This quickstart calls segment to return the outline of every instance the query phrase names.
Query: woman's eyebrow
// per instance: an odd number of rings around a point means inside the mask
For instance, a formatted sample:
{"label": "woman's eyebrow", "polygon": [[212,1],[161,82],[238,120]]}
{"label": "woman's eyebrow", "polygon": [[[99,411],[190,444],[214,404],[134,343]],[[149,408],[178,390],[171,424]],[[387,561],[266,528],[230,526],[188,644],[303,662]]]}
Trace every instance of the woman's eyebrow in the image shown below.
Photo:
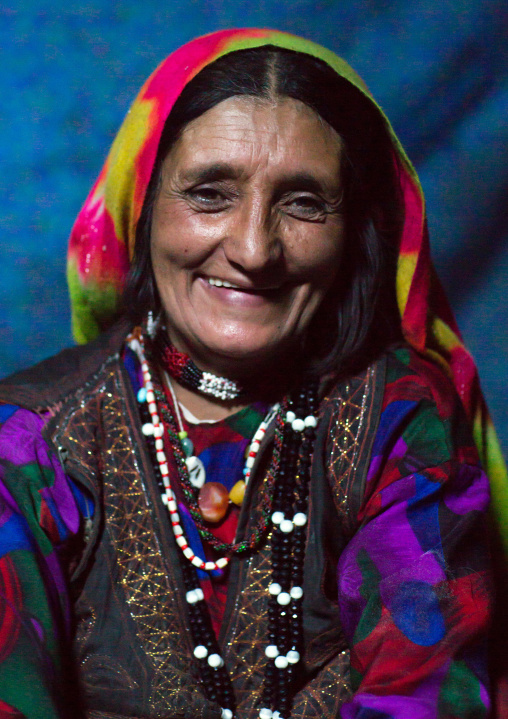
{"label": "woman's eyebrow", "polygon": [[[324,193],[335,197],[340,189],[340,181],[331,178],[317,177],[307,171],[284,173],[276,181],[276,185],[279,192],[300,190],[320,194]],[[219,162],[215,163],[194,166],[183,171],[181,177],[182,181],[193,184],[219,181],[229,179],[237,179],[244,174],[242,168],[226,162]]]}
{"label": "woman's eyebrow", "polygon": [[307,172],[294,172],[281,177],[276,184],[279,192],[292,191],[305,191],[317,194],[323,194],[336,195],[340,189],[340,182],[338,178],[335,180],[331,178],[319,177]]}
{"label": "woman's eyebrow", "polygon": [[185,182],[196,183],[212,182],[227,179],[237,179],[242,173],[241,169],[229,163],[220,162],[216,163],[196,166],[183,171],[181,177]]}

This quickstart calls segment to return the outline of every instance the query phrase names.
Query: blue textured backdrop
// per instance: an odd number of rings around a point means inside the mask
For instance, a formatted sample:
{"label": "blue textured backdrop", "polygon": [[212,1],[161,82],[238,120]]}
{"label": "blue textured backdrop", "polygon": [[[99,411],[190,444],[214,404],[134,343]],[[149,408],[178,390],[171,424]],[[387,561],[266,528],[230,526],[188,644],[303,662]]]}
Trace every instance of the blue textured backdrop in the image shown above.
{"label": "blue textured backdrop", "polygon": [[339,52],[360,72],[387,113],[420,174],[427,200],[433,253],[468,344],[479,364],[483,385],[505,448],[508,448],[507,384],[508,368],[508,218],[506,213],[508,181],[508,57],[506,50],[508,15],[505,0],[409,0],[397,1],[273,0],[172,0],[61,2],[24,0],[22,10],[7,1],[0,7],[0,162],[0,376],[37,361],[72,343],[64,273],[66,240],[75,216],[99,170],[120,122],[141,83],[162,58],[192,36],[231,26],[270,26],[307,36]]}

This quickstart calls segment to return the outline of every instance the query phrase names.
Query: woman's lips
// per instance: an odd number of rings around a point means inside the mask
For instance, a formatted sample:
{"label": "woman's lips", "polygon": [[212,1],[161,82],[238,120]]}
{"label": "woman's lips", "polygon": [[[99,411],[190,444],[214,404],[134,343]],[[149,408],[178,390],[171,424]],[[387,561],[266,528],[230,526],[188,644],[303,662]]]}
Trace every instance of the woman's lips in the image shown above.
{"label": "woman's lips", "polygon": [[246,287],[242,287],[227,280],[218,278],[201,276],[198,279],[209,295],[225,303],[238,306],[255,307],[261,306],[269,300],[273,300],[280,290],[280,287],[264,287],[260,288]]}

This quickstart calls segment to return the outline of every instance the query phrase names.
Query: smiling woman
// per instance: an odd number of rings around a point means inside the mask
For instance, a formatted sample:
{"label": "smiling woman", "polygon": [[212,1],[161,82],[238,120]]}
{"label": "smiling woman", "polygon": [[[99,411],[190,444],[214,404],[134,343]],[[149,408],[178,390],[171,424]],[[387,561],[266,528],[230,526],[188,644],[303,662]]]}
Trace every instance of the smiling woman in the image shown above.
{"label": "smiling woman", "polygon": [[[232,30],[197,39],[168,57],[146,82],[119,133],[105,165],[72,231],[69,253],[69,281],[76,338],[87,343],[0,384],[0,498],[0,716],[44,717],[249,719],[486,717],[491,706],[485,680],[485,636],[489,611],[489,572],[483,523],[489,488],[471,434],[471,425],[490,431],[473,364],[462,344],[430,264],[421,193],[416,176],[386,120],[353,71],[335,55],[312,43],[274,31]],[[491,460],[494,435],[479,447],[488,468],[501,472]]]}
{"label": "smiling woman", "polygon": [[273,104],[256,99],[236,97],[223,101],[187,126],[163,163],[160,184],[153,211],[151,245],[152,264],[171,339],[177,348],[191,355],[201,368],[236,378],[267,372],[295,351],[317,309],[336,276],[342,251],[344,220],[341,208],[340,139],[309,107],[289,98]]}

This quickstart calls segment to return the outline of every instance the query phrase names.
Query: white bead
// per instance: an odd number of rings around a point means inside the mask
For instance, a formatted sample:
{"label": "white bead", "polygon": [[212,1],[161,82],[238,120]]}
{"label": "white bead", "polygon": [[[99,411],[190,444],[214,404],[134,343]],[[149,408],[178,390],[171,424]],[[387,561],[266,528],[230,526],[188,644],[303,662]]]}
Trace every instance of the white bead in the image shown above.
{"label": "white bead", "polygon": [[284,519],[280,524],[280,530],[284,533],[289,533],[293,531],[294,526],[292,521],[287,519]]}
{"label": "white bead", "polygon": [[176,541],[179,546],[182,547],[186,546],[187,544],[186,536],[180,535],[176,537]]}
{"label": "white bead", "polygon": [[293,522],[295,525],[300,527],[305,525],[307,521],[307,516],[305,513],[299,512],[295,514],[293,518]]}
{"label": "white bead", "polygon": [[206,472],[202,461],[196,456],[192,455],[192,456],[186,458],[185,462],[189,472],[189,478],[192,485],[197,488],[201,488],[204,484],[206,477]]}
{"label": "white bead", "polygon": [[227,566],[229,561],[228,558],[226,558],[222,557],[224,558],[219,558],[216,562],[216,566],[219,568],[223,568]]}
{"label": "white bead", "polygon": [[303,590],[300,586],[295,586],[291,588],[290,593],[291,597],[294,599],[299,599],[303,597]]}
{"label": "white bead", "polygon": [[281,587],[279,583],[274,583],[269,584],[268,590],[271,595],[276,596],[281,593]]}
{"label": "white bead", "polygon": [[249,456],[246,461],[245,464],[246,467],[250,469],[251,468],[252,468],[255,462],[255,457]]}
{"label": "white bead", "polygon": [[296,432],[302,432],[305,428],[305,424],[304,420],[300,419],[296,419],[291,423],[292,429]]}
{"label": "white bead", "polygon": [[227,708],[222,708],[221,719],[232,719],[233,717],[233,711]]}
{"label": "white bead", "polygon": [[186,600],[189,604],[193,604],[197,602],[198,600],[196,590],[190,590],[186,592]]}
{"label": "white bead", "polygon": [[156,438],[155,443],[156,450],[162,450],[164,447],[164,443],[162,439],[160,438]]}
{"label": "white bead", "polygon": [[169,499],[168,503],[168,507],[170,512],[173,513],[177,511],[177,505],[174,499]]}
{"label": "white bead", "polygon": [[278,525],[276,524],[280,524],[284,519],[284,515],[283,512],[279,511],[275,511],[272,515],[271,519],[272,519],[273,524]]}
{"label": "white bead", "polygon": [[290,424],[292,424],[296,418],[296,416],[294,412],[292,411],[288,411],[286,415],[286,422]]}
{"label": "white bead", "polygon": [[260,709],[259,714],[259,719],[272,719],[273,713],[271,709],[265,707]]}
{"label": "white bead", "polygon": [[191,563],[198,568],[201,568],[202,563],[203,563],[201,559],[199,557],[195,556],[192,559]]}
{"label": "white bead", "polygon": [[160,425],[160,420],[158,415],[156,414],[152,414],[152,421],[154,425],[154,427]]}
{"label": "white bead", "polygon": [[176,537],[180,537],[178,536],[183,535],[183,529],[181,525],[179,524],[173,526],[173,532],[175,536]]}
{"label": "white bead", "polygon": [[142,427],[142,431],[145,436],[149,436],[154,434],[154,427],[152,423],[144,423]]}
{"label": "white bead", "polygon": [[280,654],[276,645],[268,645],[265,649],[265,655],[269,658],[274,659]]}
{"label": "white bead", "polygon": [[214,562],[209,561],[205,563],[205,568],[204,566],[205,571],[211,571],[215,570],[216,566],[215,562]]}
{"label": "white bead", "polygon": [[205,659],[208,654],[208,649],[203,645],[197,645],[194,649],[193,653],[196,658],[201,659]]}
{"label": "white bead", "polygon": [[275,666],[279,669],[286,669],[289,663],[286,657],[282,655],[279,655],[275,660]]}
{"label": "white bead", "polygon": [[183,553],[186,558],[190,560],[191,560],[194,555],[194,553],[190,547],[186,547],[188,548],[183,549]]}
{"label": "white bead", "polygon": [[203,601],[204,599],[204,594],[202,589],[200,588],[198,588],[194,590],[196,594],[197,598],[197,601]]}
{"label": "white bead", "polygon": [[210,667],[215,668],[219,668],[223,666],[224,662],[221,656],[220,655],[215,653],[208,656],[208,660],[207,660]]}
{"label": "white bead", "polygon": [[157,405],[153,401],[148,404],[148,408],[151,415],[155,414],[157,411]]}
{"label": "white bead", "polygon": [[165,463],[166,461],[166,457],[164,452],[162,451],[157,451],[156,454],[157,459],[159,463]]}
{"label": "white bead", "polygon": [[272,719],[280,719],[280,714],[277,710],[273,712],[273,714]]}
{"label": "white bead", "polygon": [[154,403],[155,401],[155,396],[153,392],[153,390],[148,390],[146,394],[146,398],[149,403]]}
{"label": "white bead", "polygon": [[153,432],[154,436],[157,438],[159,438],[163,436],[163,429],[162,425],[158,424],[158,425],[154,427]]}
{"label": "white bead", "polygon": [[305,418],[304,423],[305,421],[305,427],[310,427],[315,428],[317,425],[317,420],[314,416],[310,415]]}
{"label": "white bead", "polygon": [[300,659],[300,653],[295,650],[291,650],[287,653],[286,657],[289,663],[292,664],[296,664]]}
{"label": "white bead", "polygon": [[289,604],[291,600],[290,594],[286,592],[281,592],[277,597],[277,601],[280,605],[284,606]]}

